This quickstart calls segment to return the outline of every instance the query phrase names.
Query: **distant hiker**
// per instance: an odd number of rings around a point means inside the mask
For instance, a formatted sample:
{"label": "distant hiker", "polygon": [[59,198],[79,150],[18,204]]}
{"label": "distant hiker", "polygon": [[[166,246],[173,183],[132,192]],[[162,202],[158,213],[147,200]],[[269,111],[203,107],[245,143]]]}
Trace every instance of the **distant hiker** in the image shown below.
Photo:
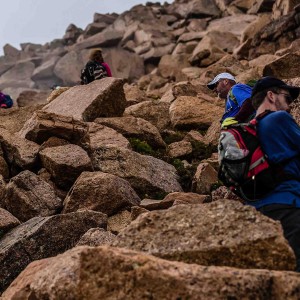
{"label": "distant hiker", "polygon": [[13,106],[13,102],[12,98],[8,95],[4,94],[5,93],[0,92],[0,108],[5,108],[3,109],[9,108]]}
{"label": "distant hiker", "polygon": [[252,118],[250,117],[255,115],[255,111],[251,102],[251,95],[252,89],[249,85],[245,84],[237,83],[233,75],[229,73],[219,73],[213,80],[207,84],[207,87],[217,93],[218,97],[225,100],[225,111],[221,119],[222,126],[228,125],[240,122],[245,122]]}
{"label": "distant hiker", "polygon": [[81,72],[81,84],[87,84],[95,80],[98,80],[107,77],[112,77],[112,74],[110,68],[107,63],[105,63],[103,58],[102,51],[101,49],[93,49],[90,54],[89,59],[89,60]]}
{"label": "distant hiker", "polygon": [[[258,138],[262,148],[270,165],[277,169],[274,175],[280,178],[274,189],[262,198],[256,201],[248,203],[265,215],[273,219],[281,222],[285,237],[294,251],[296,256],[297,264],[297,271],[300,272],[300,127],[289,113],[291,104],[299,95],[300,87],[290,86],[278,79],[273,77],[264,77],[257,82],[252,91],[252,102],[256,112]],[[286,179],[280,180],[283,175]]]}

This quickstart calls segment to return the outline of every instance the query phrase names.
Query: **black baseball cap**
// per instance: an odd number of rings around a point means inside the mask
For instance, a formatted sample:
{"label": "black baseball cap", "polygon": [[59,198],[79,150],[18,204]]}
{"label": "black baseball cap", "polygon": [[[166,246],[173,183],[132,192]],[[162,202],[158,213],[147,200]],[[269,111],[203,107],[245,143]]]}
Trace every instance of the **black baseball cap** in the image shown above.
{"label": "black baseball cap", "polygon": [[256,94],[262,91],[270,88],[275,87],[281,88],[289,91],[292,98],[292,100],[294,100],[299,96],[300,88],[300,87],[291,86],[286,84],[286,83],[281,80],[274,77],[268,76],[266,77],[264,77],[257,81],[252,90],[252,97]]}

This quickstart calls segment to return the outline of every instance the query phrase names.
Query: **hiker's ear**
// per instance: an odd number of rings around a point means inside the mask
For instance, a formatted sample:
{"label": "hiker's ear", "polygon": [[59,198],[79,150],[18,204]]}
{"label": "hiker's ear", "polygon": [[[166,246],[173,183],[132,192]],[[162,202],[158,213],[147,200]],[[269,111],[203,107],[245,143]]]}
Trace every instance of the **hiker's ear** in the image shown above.
{"label": "hiker's ear", "polygon": [[271,91],[267,91],[267,94],[268,100],[270,103],[274,103],[275,101],[275,94]]}

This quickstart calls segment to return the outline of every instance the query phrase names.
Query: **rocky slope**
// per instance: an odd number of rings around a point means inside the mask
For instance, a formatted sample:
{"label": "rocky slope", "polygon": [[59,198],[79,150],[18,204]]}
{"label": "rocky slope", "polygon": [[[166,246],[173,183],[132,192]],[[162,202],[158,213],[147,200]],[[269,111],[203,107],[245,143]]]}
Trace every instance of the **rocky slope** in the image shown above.
{"label": "rocky slope", "polygon": [[[122,14],[94,14],[94,21],[83,30],[70,24],[63,38],[41,45],[23,44],[21,52],[9,45],[4,46],[5,55],[0,58],[0,89],[12,95],[15,101],[13,109],[1,110],[0,143],[0,293],[4,299],[228,299],[299,299],[300,275],[294,273],[295,257],[283,236],[280,225],[241,203],[218,182],[216,146],[220,128],[219,121],[224,106],[204,85],[218,73],[227,71],[235,75],[241,83],[267,75],[277,76],[295,85],[300,85],[299,63],[300,59],[300,1],[286,0],[177,0],[170,4],[149,3],[145,6],[139,5]],[[85,86],[78,85],[80,70],[86,61],[89,48],[101,47],[114,75]],[[291,111],[299,123],[300,117],[298,100]],[[52,92],[48,89],[54,84],[65,86]]]}

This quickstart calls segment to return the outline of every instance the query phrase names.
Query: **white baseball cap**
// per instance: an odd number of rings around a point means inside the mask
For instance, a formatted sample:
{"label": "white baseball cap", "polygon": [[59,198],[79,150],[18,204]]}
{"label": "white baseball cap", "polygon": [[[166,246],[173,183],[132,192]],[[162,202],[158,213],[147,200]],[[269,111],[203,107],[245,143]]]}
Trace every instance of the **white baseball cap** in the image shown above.
{"label": "white baseball cap", "polygon": [[221,73],[217,75],[212,81],[207,84],[207,87],[212,90],[213,90],[216,84],[217,84],[220,79],[228,79],[232,80],[236,82],[236,80],[234,76],[229,73]]}

